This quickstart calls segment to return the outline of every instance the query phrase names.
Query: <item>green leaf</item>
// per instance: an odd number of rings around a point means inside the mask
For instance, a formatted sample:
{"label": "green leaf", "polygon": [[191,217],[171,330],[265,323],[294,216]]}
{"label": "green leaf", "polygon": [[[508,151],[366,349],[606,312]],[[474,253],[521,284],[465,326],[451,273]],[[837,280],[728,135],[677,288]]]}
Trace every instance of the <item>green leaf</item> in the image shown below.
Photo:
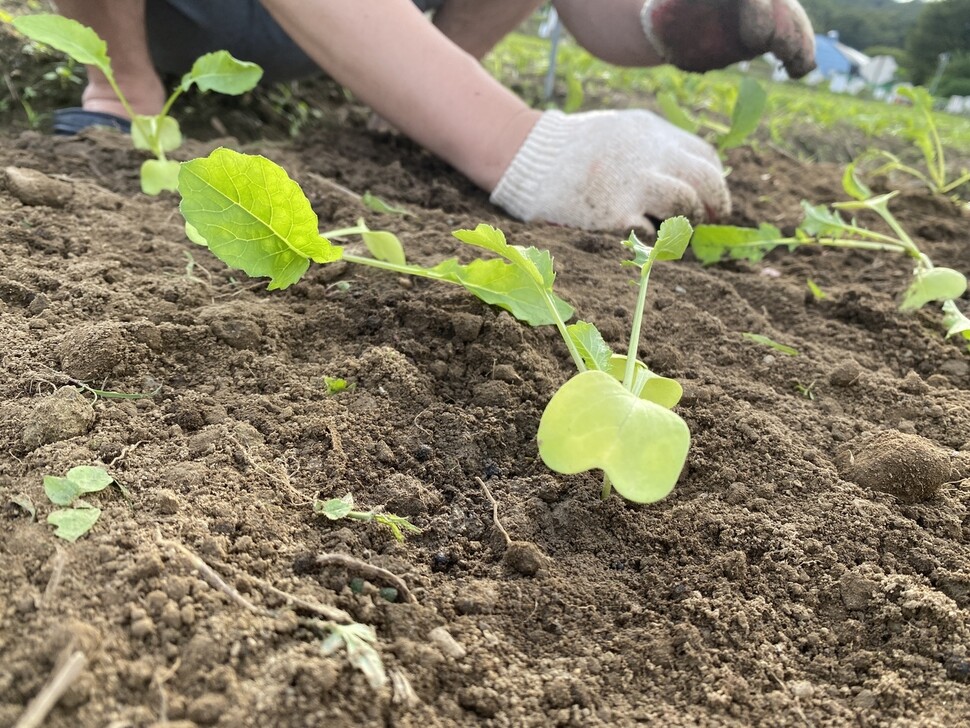
{"label": "green leaf", "polygon": [[747,339],[758,344],[769,347],[780,353],[790,356],[799,356],[798,350],[790,346],[779,343],[763,335],[750,332],[743,332],[742,336]]}
{"label": "green leaf", "polygon": [[932,301],[943,301],[959,298],[966,291],[967,285],[966,277],[962,273],[949,268],[937,267],[929,270],[921,270],[916,273],[913,281],[905,293],[900,307],[900,311],[910,311],[915,310]]}
{"label": "green leaf", "polygon": [[544,463],[555,472],[573,474],[598,468],[604,471],[619,494],[634,502],[653,502],[666,496],[675,485],[683,467],[690,444],[690,434],[686,423],[677,415],[664,407],[638,397],[626,389],[610,375],[599,371],[586,371],[573,377],[557,391],[543,413],[538,430],[539,453]]}
{"label": "green leaf", "polygon": [[814,299],[818,301],[828,298],[828,295],[810,278],[806,280],[806,284]]}
{"label": "green leaf", "polygon": [[382,199],[366,191],[360,201],[367,207],[373,211],[384,214],[411,215],[413,214],[405,209],[400,207],[394,206],[386,202]]}
{"label": "green leaf", "polygon": [[839,214],[824,205],[813,205],[803,199],[801,203],[805,215],[800,229],[811,236],[822,237],[831,237],[838,238],[845,234],[845,223]]}
{"label": "green leaf", "polygon": [[620,243],[629,249],[633,252],[634,256],[633,260],[629,261],[623,261],[623,265],[636,267],[642,270],[650,259],[653,250],[653,246],[648,245],[639,240],[634,231],[631,231],[627,239]]}
{"label": "green leaf", "polygon": [[768,224],[763,224],[758,228],[747,228],[717,225],[699,225],[694,230],[690,245],[696,257],[704,264],[716,263],[727,255],[732,259],[740,259],[756,262],[761,260],[770,250],[784,242],[779,228]]}
{"label": "green leaf", "polygon": [[970,339],[970,319],[961,312],[953,300],[948,300],[943,303],[943,313],[944,311],[943,323],[947,330],[946,338],[949,338],[960,333],[965,339]]}
{"label": "green leaf", "polygon": [[719,141],[718,146],[721,151],[738,146],[743,143],[745,139],[757,129],[767,102],[767,94],[757,81],[749,77],[745,77],[740,84],[738,95],[733,109],[730,129]]}
{"label": "green leaf", "polygon": [[610,359],[614,354],[603,338],[601,334],[593,324],[583,321],[579,321],[566,327],[571,340],[576,346],[585,364],[591,369],[603,371],[607,371],[610,365]]}
{"label": "green leaf", "polygon": [[672,124],[695,135],[700,129],[700,123],[679,105],[674,95],[669,92],[662,92],[657,94],[656,99],[665,118]]}
{"label": "green leaf", "polygon": [[[683,388],[676,380],[659,375],[650,370],[644,363],[637,360],[634,365],[635,374],[631,392],[643,399],[650,401],[670,410],[678,404],[683,395]],[[626,355],[613,355],[605,371],[618,381],[622,383],[625,373],[627,359]]]}
{"label": "green leaf", "polygon": [[96,507],[88,506],[56,510],[48,515],[47,522],[55,526],[55,535],[70,542],[74,542],[89,531],[100,517],[102,511]]}
{"label": "green leaf", "polygon": [[13,22],[14,27],[20,32],[33,40],[50,46],[68,55],[79,63],[94,66],[107,75],[111,75],[110,61],[108,56],[106,43],[91,29],[74,20],[58,15],[48,14],[18,16]]}
{"label": "green leaf", "polygon": [[161,153],[168,152],[179,148],[183,140],[177,120],[170,116],[152,116],[136,115],[132,120],[131,134],[133,146],[137,149],[151,151],[157,156]]}
{"label": "green leaf", "polygon": [[563,106],[564,113],[573,113],[579,110],[583,103],[585,96],[583,84],[583,80],[580,74],[574,73],[570,73],[565,76],[566,90],[566,95]]}
{"label": "green leaf", "polygon": [[400,265],[407,265],[403,246],[397,236],[388,231],[372,231],[365,225],[365,221],[361,218],[357,220],[357,225],[362,228],[361,235],[367,248],[376,259]]}
{"label": "green leaf", "polygon": [[861,201],[872,197],[872,190],[862,182],[859,178],[856,171],[856,162],[851,162],[845,169],[842,179],[842,185],[844,190],[849,196]]}
{"label": "green leaf", "polygon": [[141,189],[145,194],[154,196],[163,191],[178,191],[180,165],[178,161],[170,160],[149,159],[142,163],[140,174]]}
{"label": "green leaf", "polygon": [[[475,260],[467,265],[460,264],[454,259],[448,259],[428,270],[433,273],[440,275],[445,279],[459,284],[485,302],[507,310],[518,319],[532,326],[550,325],[557,322],[548,309],[546,296],[550,296],[559,317],[564,321],[572,317],[574,309],[562,299],[537,285],[534,277],[524,270],[499,259]],[[533,249],[543,266],[542,255],[546,259],[551,270],[551,258],[547,252]]]}
{"label": "green leaf", "polygon": [[658,260],[678,260],[682,257],[691,239],[694,230],[686,217],[680,216],[664,220],[659,227],[656,242],[653,246]]}
{"label": "green leaf", "polygon": [[203,55],[196,60],[190,71],[183,76],[180,86],[183,91],[189,90],[194,83],[202,91],[213,91],[229,95],[239,95],[253,89],[262,77],[263,71],[257,64],[236,59],[227,51],[221,50]]}
{"label": "green leaf", "polygon": [[551,256],[547,251],[539,251],[535,248],[525,248],[508,244],[503,231],[482,223],[473,230],[458,230],[453,232],[453,236],[465,243],[492,251],[528,273],[532,277],[544,288],[551,291],[555,278]]}
{"label": "green leaf", "polygon": [[68,477],[48,476],[44,476],[43,482],[46,495],[51,502],[56,505],[67,506],[71,505],[80,493],[78,485],[72,481]]}
{"label": "green leaf", "polygon": [[347,382],[347,380],[340,378],[335,378],[327,376],[323,376],[324,382],[327,389],[327,395],[333,395],[352,388],[352,385]]}
{"label": "green leaf", "polygon": [[269,289],[286,288],[299,280],[307,269],[311,259],[321,264],[341,259],[342,250],[318,234],[317,217],[299,186],[279,167],[264,157],[247,155],[220,148],[207,157],[183,163],[179,173],[180,209],[185,220],[195,227],[213,253],[229,266],[240,269],[254,277],[267,276],[271,278]]}
{"label": "green leaf", "polygon": [[96,466],[87,466],[83,465],[71,468],[68,472],[66,477],[75,484],[80,494],[95,492],[101,491],[115,481],[104,468]]}
{"label": "green leaf", "polygon": [[341,498],[330,499],[325,501],[318,500],[314,501],[313,508],[315,512],[326,517],[331,520],[339,520],[348,516],[353,509],[354,504],[353,495],[349,493]]}

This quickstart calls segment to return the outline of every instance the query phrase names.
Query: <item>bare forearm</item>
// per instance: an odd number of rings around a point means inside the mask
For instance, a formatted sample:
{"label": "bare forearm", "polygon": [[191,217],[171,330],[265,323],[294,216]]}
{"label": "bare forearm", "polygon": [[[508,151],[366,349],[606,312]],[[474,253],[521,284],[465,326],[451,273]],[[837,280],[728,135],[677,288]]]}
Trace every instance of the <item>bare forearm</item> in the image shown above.
{"label": "bare forearm", "polygon": [[657,52],[648,43],[642,29],[639,17],[644,0],[598,0],[594,3],[587,0],[554,0],[554,5],[564,24],[583,47],[602,60],[621,66],[653,66],[664,62]]}
{"label": "bare forearm", "polygon": [[493,188],[539,115],[486,73],[474,57],[465,53],[429,23],[409,0],[360,0],[351,4],[340,0],[264,0],[265,7],[300,47],[328,73],[404,133],[450,163],[488,191]]}

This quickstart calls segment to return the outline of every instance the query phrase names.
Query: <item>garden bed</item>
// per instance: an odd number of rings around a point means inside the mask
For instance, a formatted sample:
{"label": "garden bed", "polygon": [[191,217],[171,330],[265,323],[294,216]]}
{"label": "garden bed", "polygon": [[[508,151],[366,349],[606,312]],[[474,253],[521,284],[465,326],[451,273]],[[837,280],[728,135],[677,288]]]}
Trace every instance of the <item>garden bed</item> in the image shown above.
{"label": "garden bed", "polygon": [[[71,644],[88,656],[88,666],[50,715],[48,726],[147,726],[164,719],[222,726],[876,725],[951,726],[970,720],[970,495],[962,479],[970,470],[970,357],[944,337],[936,311],[900,314],[896,295],[908,284],[910,263],[885,254],[834,250],[776,251],[761,263],[703,267],[694,260],[660,264],[652,278],[641,357],[655,370],[685,385],[680,412],[695,438],[680,483],[668,499],[646,507],[600,497],[598,477],[550,474],[538,457],[534,439],[541,410],[572,367],[554,328],[530,329],[457,288],[339,264],[315,268],[290,290],[269,292],[186,241],[175,195],[151,199],[138,193],[139,156],[114,132],[96,131],[64,140],[29,131],[0,137],[0,166],[33,169],[51,177],[34,195],[9,182],[0,191],[0,335],[3,341],[0,430],[3,535],[0,539],[0,725],[13,724]],[[550,249],[557,263],[559,293],[619,348],[629,327],[635,295],[616,234],[511,222],[468,182],[400,137],[363,130],[355,114],[296,143],[225,145],[269,156],[302,183],[325,229],[351,225],[363,214],[372,226],[397,232],[413,260],[429,264],[465,252],[450,231],[486,222],[502,228],[513,243]],[[799,200],[841,200],[841,167],[805,164],[763,147],[730,153],[736,225],[771,222],[789,233],[800,220]],[[951,463],[948,482],[935,498],[913,504],[845,479],[848,465],[887,446],[935,448]],[[328,656],[286,603],[263,585],[341,609],[377,631],[379,652],[394,680],[375,690],[340,651]],[[121,486],[90,497],[104,512],[89,534],[70,545],[53,536],[42,479],[81,464],[103,464]],[[905,191],[892,209],[936,263],[970,272],[967,220],[956,205],[919,191]],[[362,507],[385,505],[425,530],[402,544],[377,524],[332,522],[314,514],[311,501],[351,493]],[[401,577],[416,601],[388,601],[387,582],[351,567],[319,564],[323,553],[347,554]],[[505,530],[542,553],[538,571],[502,558],[505,546],[479,478],[489,485]],[[261,611],[255,614],[209,583],[170,545],[174,540],[194,552]],[[413,216],[377,215],[330,183],[405,206]],[[96,389],[156,395],[135,400],[98,398],[71,385],[81,381]],[[798,349],[792,358],[741,337],[756,332]],[[345,378],[354,388],[329,395],[324,377]],[[25,496],[38,508],[37,522],[9,498]],[[179,152],[187,158],[214,148],[195,141]],[[810,277],[828,296],[818,301],[805,286]]]}

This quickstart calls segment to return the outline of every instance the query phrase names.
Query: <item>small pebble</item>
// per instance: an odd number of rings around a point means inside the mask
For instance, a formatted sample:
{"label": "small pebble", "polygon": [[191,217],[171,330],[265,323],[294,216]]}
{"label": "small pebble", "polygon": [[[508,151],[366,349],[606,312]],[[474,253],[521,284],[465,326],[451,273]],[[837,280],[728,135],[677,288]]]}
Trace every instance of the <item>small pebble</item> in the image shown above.
{"label": "small pebble", "polygon": [[459,660],[466,656],[467,650],[443,627],[437,627],[429,632],[428,637],[441,651],[445,655],[453,659]]}

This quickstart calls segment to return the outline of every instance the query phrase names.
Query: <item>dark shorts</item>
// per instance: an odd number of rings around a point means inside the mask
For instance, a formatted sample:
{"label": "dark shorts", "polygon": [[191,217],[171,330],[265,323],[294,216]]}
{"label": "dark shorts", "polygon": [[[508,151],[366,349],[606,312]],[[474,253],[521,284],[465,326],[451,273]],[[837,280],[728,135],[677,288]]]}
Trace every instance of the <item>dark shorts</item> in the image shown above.
{"label": "dark shorts", "polygon": [[[149,47],[155,65],[160,73],[180,75],[188,71],[196,58],[206,53],[218,50],[227,50],[235,57],[260,64],[264,71],[264,79],[271,82],[293,80],[318,74],[321,70],[288,36],[257,0],[146,0],[146,24]],[[422,11],[435,10],[444,0],[413,0]]]}

